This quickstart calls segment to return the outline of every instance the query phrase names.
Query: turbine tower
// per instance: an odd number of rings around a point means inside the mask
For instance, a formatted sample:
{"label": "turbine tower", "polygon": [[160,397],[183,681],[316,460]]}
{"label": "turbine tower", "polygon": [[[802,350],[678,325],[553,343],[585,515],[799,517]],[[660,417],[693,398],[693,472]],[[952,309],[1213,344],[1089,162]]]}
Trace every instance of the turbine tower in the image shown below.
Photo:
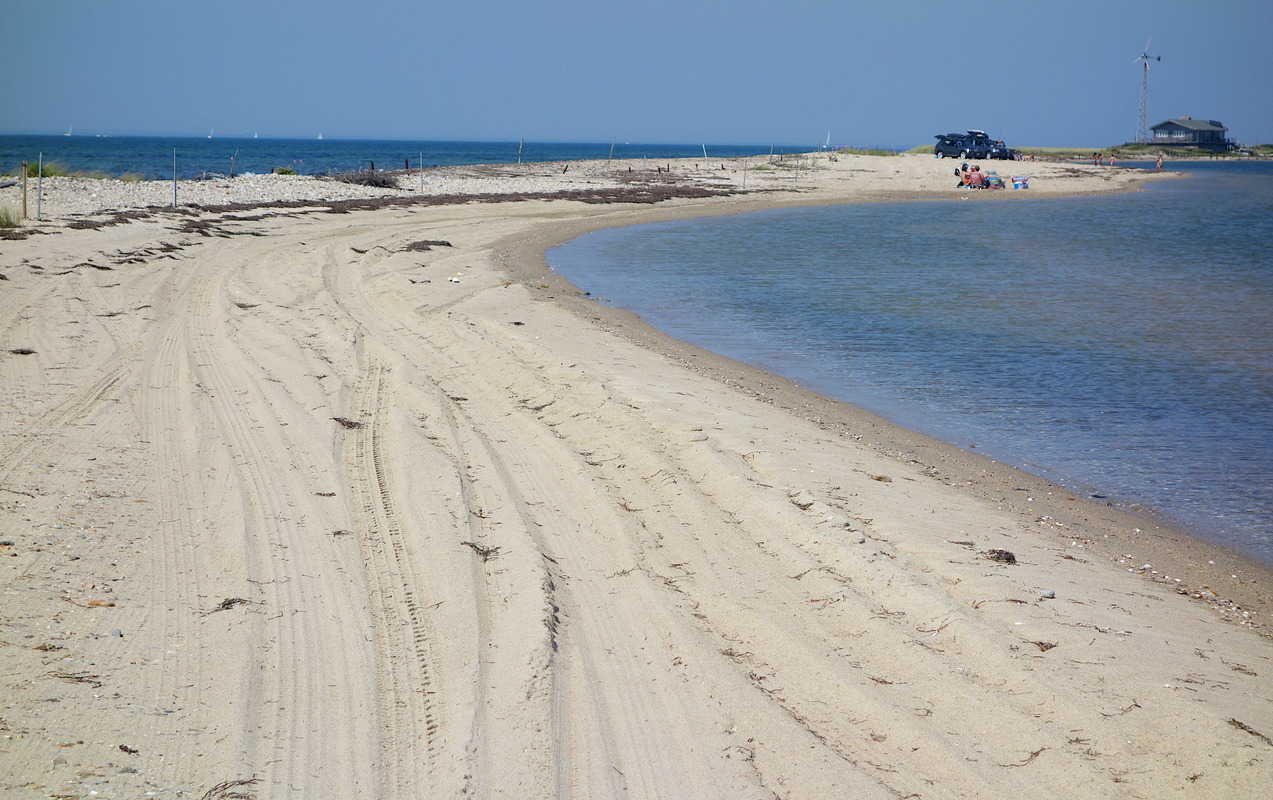
{"label": "turbine tower", "polygon": [[1133,59],[1133,63],[1140,61],[1143,66],[1138,122],[1138,130],[1136,142],[1143,144],[1148,143],[1147,132],[1147,110],[1148,76],[1149,65],[1150,61],[1161,61],[1161,56],[1151,56],[1148,52],[1152,36],[1147,42],[1146,47],[1142,55]]}

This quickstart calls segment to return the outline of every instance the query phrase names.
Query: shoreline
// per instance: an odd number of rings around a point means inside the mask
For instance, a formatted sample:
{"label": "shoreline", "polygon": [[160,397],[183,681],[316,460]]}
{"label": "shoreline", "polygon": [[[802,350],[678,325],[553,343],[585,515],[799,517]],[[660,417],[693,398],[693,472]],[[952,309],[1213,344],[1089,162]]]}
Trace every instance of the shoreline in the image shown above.
{"label": "shoreline", "polygon": [[[1192,534],[1152,508],[1139,512],[1079,496],[1043,477],[890,421],[844,401],[833,399],[778,375],[672,337],[628,311],[601,303],[549,267],[544,256],[547,250],[598,230],[657,222],[750,213],[764,210],[833,204],[837,201],[796,202],[766,202],[729,209],[679,208],[634,212],[633,218],[591,227],[566,222],[528,246],[505,243],[500,263],[525,282],[541,281],[553,289],[555,301],[580,318],[652,350],[682,367],[700,372],[793,414],[804,415],[826,429],[840,434],[866,426],[875,433],[871,442],[878,450],[921,453],[967,480],[980,469],[1002,483],[1029,484],[1032,494],[1063,495],[1066,501],[1042,500],[1028,508],[1052,519],[1073,518],[1076,506],[1083,509],[1082,516],[1093,528],[1114,527],[1127,538],[1123,543],[1087,538],[1090,547],[1112,561],[1163,566],[1162,570],[1148,570],[1177,578],[1187,588],[1226,586],[1230,602],[1239,609],[1256,610],[1263,620],[1273,619],[1273,568],[1244,553]],[[874,197],[847,202],[903,202],[907,199]],[[1144,558],[1126,558],[1129,548],[1145,554]],[[1266,621],[1260,630],[1273,637],[1273,629]]]}
{"label": "shoreline", "polygon": [[[382,204],[166,210],[56,220],[43,233],[0,244],[0,391],[10,412],[0,423],[0,494],[7,526],[0,580],[11,604],[0,653],[6,700],[0,785],[18,798],[94,790],[178,798],[241,785],[267,796],[415,797],[456,795],[897,797],[1159,796],[1185,788],[1205,794],[1257,791],[1273,774],[1269,576],[1210,546],[803,389],[785,380],[672,339],[627,313],[593,302],[543,262],[548,247],[603,227],[785,206],[938,196],[997,202],[945,188],[950,162],[841,159],[765,195],[590,204],[555,194],[581,190],[539,170],[537,200],[427,203],[384,194]],[[1126,190],[1145,177],[1038,164],[1042,196]],[[721,177],[683,167],[681,184],[703,188]]]}

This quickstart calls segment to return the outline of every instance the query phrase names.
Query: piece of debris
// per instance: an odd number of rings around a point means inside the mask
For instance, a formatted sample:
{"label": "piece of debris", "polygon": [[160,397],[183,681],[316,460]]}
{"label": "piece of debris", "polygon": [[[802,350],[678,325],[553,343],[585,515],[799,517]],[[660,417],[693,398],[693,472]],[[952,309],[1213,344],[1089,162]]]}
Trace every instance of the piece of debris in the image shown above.
{"label": "piece of debris", "polygon": [[239,605],[246,604],[252,602],[244,598],[234,597],[232,598],[226,598],[213,609],[203,614],[205,616],[221,611],[229,610]]}
{"label": "piece of debris", "polygon": [[463,544],[473,549],[481,558],[484,563],[499,555],[500,547],[487,547],[466,540]]}
{"label": "piece of debris", "polygon": [[1017,560],[1015,554],[1010,551],[1001,549],[991,549],[985,552],[986,557],[994,561],[1007,564],[1016,564]]}
{"label": "piece of debris", "polygon": [[888,476],[872,474],[871,473],[868,477],[872,480],[880,482],[892,482],[892,478]]}
{"label": "piece of debris", "polygon": [[332,419],[338,422],[343,427],[347,429],[357,429],[363,427],[363,423],[358,421],[352,420],[342,417],[333,417]]}
{"label": "piece of debris", "polygon": [[1273,747],[1273,741],[1267,736],[1252,728],[1248,725],[1234,718],[1230,718],[1228,721],[1231,725],[1261,740],[1267,744]]}
{"label": "piece of debris", "polygon": [[136,755],[139,751],[125,744],[120,744],[119,749],[124,752],[131,755]]}
{"label": "piece of debris", "polygon": [[95,688],[99,688],[103,685],[99,679],[100,675],[85,673],[50,673],[52,677],[72,682],[82,683],[90,685]]}
{"label": "piece of debris", "polygon": [[10,353],[16,355],[31,355],[36,353],[36,351],[32,349],[23,347],[24,348],[16,348],[9,350]]}
{"label": "piece of debris", "polygon": [[410,243],[403,247],[400,252],[425,252],[429,251],[435,247],[450,247],[454,246],[450,242],[442,240],[423,240]]}
{"label": "piece of debris", "polygon": [[250,787],[260,782],[259,778],[254,776],[251,778],[226,781],[217,784],[212,787],[202,796],[201,800],[254,800],[256,793],[249,791],[234,791],[240,787]]}

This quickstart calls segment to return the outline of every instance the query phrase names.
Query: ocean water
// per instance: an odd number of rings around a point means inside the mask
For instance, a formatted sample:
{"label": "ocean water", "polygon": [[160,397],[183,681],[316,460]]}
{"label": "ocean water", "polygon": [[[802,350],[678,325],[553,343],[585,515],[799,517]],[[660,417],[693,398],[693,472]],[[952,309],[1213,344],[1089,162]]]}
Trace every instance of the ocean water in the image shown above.
{"label": "ocean water", "polygon": [[[45,162],[56,161],[68,170],[90,172],[99,170],[113,176],[134,172],[150,179],[173,179],[175,149],[178,178],[189,179],[208,174],[231,174],[268,173],[278,167],[288,167],[306,175],[368,168],[373,161],[378,169],[402,169],[405,162],[410,168],[480,164],[517,163],[520,145],[522,162],[566,161],[609,158],[612,143],[463,142],[453,141],[210,138],[51,136],[8,136],[0,136],[0,173],[6,174],[19,169],[23,160],[35,164],[42,153]],[[771,150],[792,152],[800,148],[778,145],[651,144],[616,142],[613,146],[613,158],[661,158],[701,157],[705,146],[708,157],[723,158],[768,154]]]}
{"label": "ocean water", "polygon": [[724,218],[664,223],[595,232],[548,252],[551,267],[593,295],[632,311],[673,336],[768,370],[909,427],[1040,474],[1072,490],[1165,518],[1192,533],[1273,564],[1273,163],[1200,162],[1182,165],[1193,177],[1156,183],[1136,194],[1013,202],[911,202],[781,210]]}

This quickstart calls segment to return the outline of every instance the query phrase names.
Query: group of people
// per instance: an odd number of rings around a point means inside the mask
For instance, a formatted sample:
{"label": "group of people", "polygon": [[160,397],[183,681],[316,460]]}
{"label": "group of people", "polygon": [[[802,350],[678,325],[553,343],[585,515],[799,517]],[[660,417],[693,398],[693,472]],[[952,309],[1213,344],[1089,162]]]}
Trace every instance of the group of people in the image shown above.
{"label": "group of people", "polygon": [[[1102,154],[1099,152],[1094,152],[1092,157],[1094,166],[1102,166]],[[1161,171],[1163,163],[1163,155],[1160,150],[1156,155],[1156,161],[1155,168]],[[1108,160],[1108,165],[1112,167],[1116,166],[1116,158],[1111,154]]]}
{"label": "group of people", "polygon": [[993,179],[985,173],[981,171],[979,165],[974,165],[970,168],[966,162],[954,171],[956,175],[960,180],[956,188],[970,188],[981,189],[991,187]]}

